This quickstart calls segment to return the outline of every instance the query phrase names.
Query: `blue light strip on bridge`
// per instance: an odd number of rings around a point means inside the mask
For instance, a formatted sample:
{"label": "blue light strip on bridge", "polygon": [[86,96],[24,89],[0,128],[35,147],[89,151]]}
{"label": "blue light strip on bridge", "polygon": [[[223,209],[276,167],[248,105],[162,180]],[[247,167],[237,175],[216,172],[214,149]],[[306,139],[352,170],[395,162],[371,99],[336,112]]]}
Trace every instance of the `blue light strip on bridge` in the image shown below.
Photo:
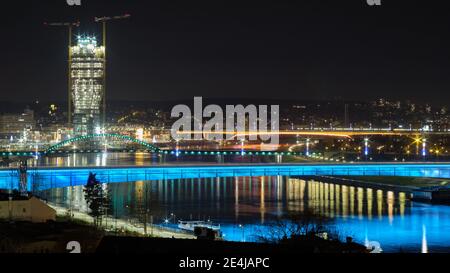
{"label": "blue light strip on bridge", "polygon": [[[348,176],[399,176],[445,178],[450,178],[450,164],[422,164],[400,163],[396,164],[386,163],[382,164],[233,164],[211,165],[173,165],[160,165],[141,167],[95,167],[73,168],[45,168],[34,170],[29,170],[28,174],[29,188],[33,185],[40,190],[55,188],[61,188],[69,186],[85,185],[90,172],[96,173],[99,180],[105,183],[130,182],[136,181],[197,178],[226,177],[261,176],[308,176],[325,175]],[[9,170],[0,170],[0,189],[17,188],[18,182],[17,172]]]}

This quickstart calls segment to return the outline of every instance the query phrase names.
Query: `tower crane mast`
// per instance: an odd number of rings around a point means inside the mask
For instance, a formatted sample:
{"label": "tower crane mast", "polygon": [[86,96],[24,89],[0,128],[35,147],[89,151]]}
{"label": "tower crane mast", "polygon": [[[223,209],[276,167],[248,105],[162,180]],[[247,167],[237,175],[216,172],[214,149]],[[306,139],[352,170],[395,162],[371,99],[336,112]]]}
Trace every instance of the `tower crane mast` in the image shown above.
{"label": "tower crane mast", "polygon": [[103,85],[103,126],[105,126],[106,120],[106,40],[107,30],[106,26],[107,22],[118,20],[128,19],[131,15],[127,13],[126,14],[115,16],[111,16],[95,17],[94,20],[97,23],[102,23],[102,30],[103,34],[102,36],[104,52],[104,62]]}
{"label": "tower crane mast", "polygon": [[50,27],[67,27],[68,29],[68,49],[69,47],[68,54],[68,126],[70,127],[72,124],[72,95],[71,91],[72,85],[71,75],[72,63],[72,54],[71,50],[72,44],[72,29],[75,27],[79,27],[80,25],[80,21],[76,21],[77,22],[44,22],[44,25]]}

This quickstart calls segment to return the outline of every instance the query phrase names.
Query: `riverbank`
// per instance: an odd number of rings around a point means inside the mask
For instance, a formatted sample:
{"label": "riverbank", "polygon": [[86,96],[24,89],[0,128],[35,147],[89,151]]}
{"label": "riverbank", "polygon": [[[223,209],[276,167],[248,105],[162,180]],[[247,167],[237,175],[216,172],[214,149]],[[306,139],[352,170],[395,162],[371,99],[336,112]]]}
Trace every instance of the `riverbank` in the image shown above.
{"label": "riverbank", "polygon": [[264,257],[271,256],[282,256],[291,254],[308,253],[359,253],[361,254],[369,252],[365,246],[352,242],[344,242],[327,240],[316,237],[312,239],[286,240],[286,242],[274,243],[263,243],[241,242],[223,241],[201,240],[178,240],[158,238],[117,237],[105,236],[99,245],[96,252],[104,254],[143,254],[151,256],[156,255],[165,255],[177,257],[196,256],[219,256],[230,255],[235,257],[250,256],[260,256]]}
{"label": "riverbank", "polygon": [[92,226],[74,222],[70,222],[63,218],[57,217],[56,221],[52,221],[45,223],[20,222],[0,221],[0,253],[16,253],[29,254],[38,253],[42,254],[47,253],[68,253],[67,246],[68,242],[77,242],[83,253],[95,253],[98,246],[104,236],[104,232]]}
{"label": "riverbank", "polygon": [[[155,225],[148,224],[146,233],[144,226],[138,226],[134,225],[129,222],[124,220],[111,217],[103,217],[103,224],[100,228],[110,233],[115,233],[124,234],[129,233],[134,234],[137,236],[147,236],[163,238],[190,239],[195,239],[196,237],[192,234],[185,233],[181,231],[171,230]],[[84,212],[76,211],[72,211],[72,220],[89,225],[94,225],[94,218]],[[58,217],[70,217],[69,209],[50,203],[47,204],[54,209],[55,209]]]}

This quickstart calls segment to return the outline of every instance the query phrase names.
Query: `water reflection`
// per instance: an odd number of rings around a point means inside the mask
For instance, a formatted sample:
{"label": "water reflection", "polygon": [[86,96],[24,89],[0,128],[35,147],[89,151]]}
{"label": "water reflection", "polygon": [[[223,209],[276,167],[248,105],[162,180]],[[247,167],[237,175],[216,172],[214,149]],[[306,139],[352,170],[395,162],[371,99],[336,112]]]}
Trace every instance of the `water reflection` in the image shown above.
{"label": "water reflection", "polygon": [[422,227],[422,234],[423,232],[422,239],[422,246],[421,253],[428,253],[428,247],[426,237],[426,227],[424,224]]}
{"label": "water reflection", "polygon": [[[445,206],[434,206],[409,202],[407,193],[387,191],[302,179],[278,176],[268,176],[266,177],[240,177],[146,181],[105,185],[113,197],[111,213],[121,218],[140,220],[144,219],[143,215],[147,212],[155,218],[155,224],[169,218],[175,223],[178,219],[209,219],[221,224],[229,240],[247,240],[251,238],[253,227],[259,227],[269,223],[289,213],[301,213],[309,209],[334,219],[333,225],[343,234],[353,236],[358,242],[379,241],[384,251],[399,251],[400,249],[412,251],[437,251],[450,248],[450,208]],[[82,187],[49,190],[44,193],[46,198],[61,205],[70,206],[82,211],[87,211]]]}
{"label": "water reflection", "polygon": [[179,164],[188,163],[213,163],[242,162],[240,163],[251,162],[255,163],[262,162],[282,162],[281,158],[273,158],[272,156],[244,157],[232,155],[224,156],[209,155],[182,157],[182,158],[170,155],[142,153],[118,153],[105,152],[101,153],[70,154],[54,156],[47,156],[36,159],[30,159],[29,166],[41,167],[45,166],[60,167],[74,167],[97,166],[138,166],[167,163],[175,163]]}

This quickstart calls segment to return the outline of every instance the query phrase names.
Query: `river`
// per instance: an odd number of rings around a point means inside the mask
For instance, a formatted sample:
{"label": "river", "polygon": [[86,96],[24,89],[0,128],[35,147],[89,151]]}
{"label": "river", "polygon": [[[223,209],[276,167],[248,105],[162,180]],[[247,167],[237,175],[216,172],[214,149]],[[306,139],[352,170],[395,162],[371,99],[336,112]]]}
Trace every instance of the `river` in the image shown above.
{"label": "river", "polygon": [[[176,227],[177,220],[211,220],[216,224],[220,224],[225,240],[242,241],[256,241],[256,235],[264,234],[271,225],[288,215],[301,214],[306,211],[313,211],[320,216],[325,216],[331,220],[328,224],[330,229],[339,233],[344,240],[348,235],[360,243],[379,242],[384,252],[450,252],[450,206],[433,205],[409,201],[407,193],[377,190],[367,187],[357,187],[335,183],[284,176],[268,176],[266,177],[240,177],[197,179],[186,179],[151,181],[137,181],[133,183],[120,183],[104,185],[112,195],[112,215],[130,221],[142,222],[146,211],[156,224]],[[161,163],[161,158],[143,154],[94,154],[90,155],[72,155],[68,157],[57,157],[41,159],[38,166],[78,166],[93,165],[97,166],[116,165],[144,165]],[[81,211],[87,210],[82,187],[74,187],[73,196],[70,188],[48,190],[43,195],[49,200],[63,206],[70,206],[72,200],[73,207]],[[189,161],[212,162],[217,161],[216,156]],[[165,162],[178,161],[178,159],[166,160]]]}

